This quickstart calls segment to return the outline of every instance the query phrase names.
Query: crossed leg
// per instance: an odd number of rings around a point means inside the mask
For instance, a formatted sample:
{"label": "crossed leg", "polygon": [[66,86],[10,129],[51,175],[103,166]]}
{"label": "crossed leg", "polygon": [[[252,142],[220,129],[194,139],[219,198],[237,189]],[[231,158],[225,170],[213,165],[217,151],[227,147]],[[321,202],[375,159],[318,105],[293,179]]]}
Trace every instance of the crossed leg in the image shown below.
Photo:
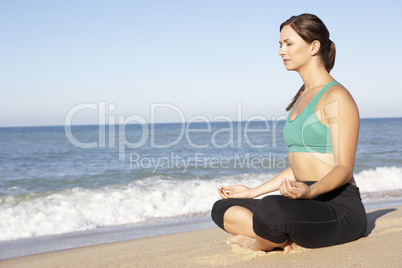
{"label": "crossed leg", "polygon": [[270,251],[275,248],[280,248],[284,249],[284,253],[289,253],[292,249],[293,242],[289,239],[283,243],[274,243],[255,234],[253,230],[253,213],[246,208],[239,206],[232,206],[225,212],[224,217],[224,229],[229,233],[236,235],[228,239],[228,244],[238,244],[244,248],[248,248],[255,251],[260,250],[266,251]]}

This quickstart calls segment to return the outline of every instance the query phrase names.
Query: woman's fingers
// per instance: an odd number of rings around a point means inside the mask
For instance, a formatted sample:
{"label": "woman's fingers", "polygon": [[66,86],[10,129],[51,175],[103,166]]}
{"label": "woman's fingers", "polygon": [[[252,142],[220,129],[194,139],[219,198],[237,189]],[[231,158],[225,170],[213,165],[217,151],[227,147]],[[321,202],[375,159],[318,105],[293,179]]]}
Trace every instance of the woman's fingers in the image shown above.
{"label": "woman's fingers", "polygon": [[284,188],[283,192],[284,194],[283,195],[289,198],[296,199],[304,199],[308,198],[310,190],[309,186],[302,182],[297,182],[293,181],[293,182],[286,179],[283,183],[283,188]]}
{"label": "woman's fingers", "polygon": [[301,198],[300,197],[300,189],[297,187],[296,182],[292,182],[288,180],[288,186],[289,192],[294,200],[295,199]]}
{"label": "woman's fingers", "polygon": [[221,197],[225,199],[231,198],[230,197],[230,193],[234,191],[235,187],[233,186],[222,186],[218,188],[218,192]]}
{"label": "woman's fingers", "polygon": [[219,187],[218,190],[218,194],[224,199],[225,199],[229,198],[228,191],[223,188],[225,187]]}
{"label": "woman's fingers", "polygon": [[233,186],[223,186],[218,188],[218,192],[222,198],[249,198],[250,196],[250,192],[249,188],[243,185],[237,185]]}
{"label": "woman's fingers", "polygon": [[280,189],[281,194],[286,197],[293,199],[296,199],[297,197],[297,190],[293,187],[292,182],[288,179],[284,179],[281,184]]}
{"label": "woman's fingers", "polygon": [[286,182],[287,181],[283,180],[280,186],[280,192],[283,196],[288,197],[289,197],[289,194],[288,189],[286,183]]}
{"label": "woman's fingers", "polygon": [[219,195],[220,195],[221,198],[226,199],[227,198],[224,194],[221,188],[218,188],[217,190]]}

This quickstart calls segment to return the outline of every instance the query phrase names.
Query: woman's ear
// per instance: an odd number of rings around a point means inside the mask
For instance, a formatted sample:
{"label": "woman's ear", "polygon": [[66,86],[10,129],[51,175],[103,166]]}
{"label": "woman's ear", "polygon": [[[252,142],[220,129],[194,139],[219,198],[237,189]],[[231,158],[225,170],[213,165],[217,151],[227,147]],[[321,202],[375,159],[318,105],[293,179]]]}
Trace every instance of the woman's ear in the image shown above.
{"label": "woman's ear", "polygon": [[311,55],[313,56],[317,55],[320,49],[321,43],[320,45],[320,41],[316,40],[314,40],[311,44]]}

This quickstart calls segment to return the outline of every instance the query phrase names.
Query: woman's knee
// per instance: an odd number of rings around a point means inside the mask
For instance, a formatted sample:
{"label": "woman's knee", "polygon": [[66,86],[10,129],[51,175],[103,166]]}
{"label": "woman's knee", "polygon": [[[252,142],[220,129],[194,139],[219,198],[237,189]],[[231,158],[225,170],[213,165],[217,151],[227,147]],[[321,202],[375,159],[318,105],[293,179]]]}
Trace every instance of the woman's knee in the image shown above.
{"label": "woman's knee", "polygon": [[248,210],[252,212],[254,212],[255,208],[258,204],[261,201],[256,199],[250,199],[235,198],[231,199],[223,199],[216,201],[212,208],[211,215],[213,220],[219,227],[223,228],[224,216],[227,210],[232,207],[237,206]]}
{"label": "woman's knee", "polygon": [[226,211],[230,206],[228,204],[227,199],[221,199],[217,201],[216,201],[213,206],[211,212],[211,216],[213,220],[220,228],[224,229],[224,224],[223,226],[224,220],[224,215]]}

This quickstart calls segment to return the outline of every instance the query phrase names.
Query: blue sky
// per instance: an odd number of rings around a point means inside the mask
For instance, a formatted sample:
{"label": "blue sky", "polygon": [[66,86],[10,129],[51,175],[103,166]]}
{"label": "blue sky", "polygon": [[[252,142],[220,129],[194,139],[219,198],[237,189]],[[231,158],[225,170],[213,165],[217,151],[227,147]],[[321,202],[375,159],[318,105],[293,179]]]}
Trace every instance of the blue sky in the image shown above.
{"label": "blue sky", "polygon": [[[291,16],[303,13],[317,14],[326,24],[337,47],[337,56],[332,75],[349,89],[359,106],[361,117],[402,117],[402,84],[399,79],[402,73],[402,42],[400,14],[402,7],[401,1],[252,1],[189,1],[84,1],[38,0],[34,1],[0,0],[0,91],[0,126],[63,125],[70,110],[83,103],[91,103],[100,108],[100,103],[114,104],[116,109],[106,112],[107,118],[136,115],[150,122],[151,104],[168,103],[176,109],[158,106],[155,110],[155,122],[174,122],[180,120],[177,110],[181,111],[187,121],[197,114],[212,119],[216,116],[225,115],[234,119],[238,118],[238,102],[241,102],[241,112],[243,121],[256,114],[269,119],[286,115],[285,108],[302,83],[297,73],[286,71],[278,54],[279,25]],[[75,112],[72,124],[97,124],[99,110],[86,109]]]}

